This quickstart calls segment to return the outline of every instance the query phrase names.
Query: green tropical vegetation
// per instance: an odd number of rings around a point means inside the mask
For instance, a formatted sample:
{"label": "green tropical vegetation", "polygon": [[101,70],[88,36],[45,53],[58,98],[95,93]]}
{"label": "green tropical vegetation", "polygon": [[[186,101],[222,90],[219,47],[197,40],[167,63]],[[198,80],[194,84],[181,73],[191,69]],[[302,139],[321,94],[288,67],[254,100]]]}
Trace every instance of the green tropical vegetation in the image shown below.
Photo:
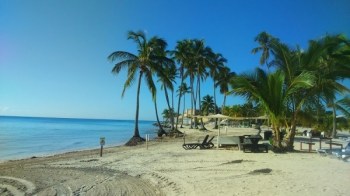
{"label": "green tropical vegetation", "polygon": [[[231,116],[257,116],[268,115],[273,131],[273,145],[275,150],[293,150],[297,125],[309,126],[335,137],[337,129],[349,127],[349,88],[343,85],[342,80],[350,78],[350,42],[344,35],[327,35],[319,39],[310,41],[306,49],[302,49],[298,46],[292,47],[266,32],[259,33],[255,38],[258,46],[252,49],[252,54],[260,54],[260,67],[250,72],[238,74],[232,71],[223,55],[212,50],[212,48],[206,45],[204,40],[194,39],[187,39],[178,41],[174,50],[166,51],[166,41],[157,37],[147,40],[143,32],[128,32],[128,38],[136,43],[138,51],[137,55],[122,51],[117,51],[108,56],[109,60],[116,63],[112,70],[113,74],[119,74],[122,69],[127,69],[127,76],[122,94],[138,79],[134,136],[127,144],[132,145],[142,141],[138,128],[139,96],[141,85],[141,79],[144,78],[154,101],[155,109],[161,135],[171,133],[178,133],[179,116],[182,106],[182,114],[185,114],[185,100],[186,94],[190,94],[191,116],[215,114],[220,113]],[[162,127],[158,115],[155,80],[160,83],[160,90],[164,91],[167,107],[162,114],[170,123],[170,129],[166,131]],[[202,85],[209,77],[213,82],[213,95],[201,96]],[[226,106],[226,100],[230,96],[243,96],[246,100],[246,104],[240,105]],[[191,128],[205,129],[203,121],[191,117]],[[223,98],[221,108],[217,107],[217,88]],[[174,89],[177,89],[177,103],[174,105]],[[337,117],[338,113],[343,114],[342,118]],[[285,131],[284,138],[281,131]]]}

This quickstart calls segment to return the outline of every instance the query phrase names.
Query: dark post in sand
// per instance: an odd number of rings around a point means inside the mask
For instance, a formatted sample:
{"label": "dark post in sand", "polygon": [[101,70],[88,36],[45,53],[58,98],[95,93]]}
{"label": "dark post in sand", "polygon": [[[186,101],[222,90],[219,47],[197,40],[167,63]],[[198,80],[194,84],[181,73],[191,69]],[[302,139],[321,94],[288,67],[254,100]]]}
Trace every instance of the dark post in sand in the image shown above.
{"label": "dark post in sand", "polygon": [[103,151],[103,147],[105,144],[105,137],[100,137],[100,143],[101,147],[100,152],[100,157],[102,157]]}

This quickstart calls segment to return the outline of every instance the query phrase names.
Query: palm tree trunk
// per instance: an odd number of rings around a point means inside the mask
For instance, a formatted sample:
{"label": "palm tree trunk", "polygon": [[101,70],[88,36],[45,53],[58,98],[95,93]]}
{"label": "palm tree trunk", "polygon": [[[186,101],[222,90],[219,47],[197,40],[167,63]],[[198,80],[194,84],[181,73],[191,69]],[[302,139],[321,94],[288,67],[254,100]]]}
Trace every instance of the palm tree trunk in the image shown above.
{"label": "palm tree trunk", "polygon": [[168,92],[166,87],[164,85],[164,89],[167,103],[170,114],[171,129],[173,132],[174,128],[174,121],[173,112],[174,114],[173,110],[170,105],[169,97]]}
{"label": "palm tree trunk", "polygon": [[291,129],[285,137],[284,140],[286,144],[286,148],[288,151],[292,151],[294,148],[294,140],[296,132],[296,128],[297,116],[298,111],[295,111],[293,115],[293,118],[291,120]]}
{"label": "palm tree trunk", "polygon": [[224,93],[224,97],[222,109],[223,110],[225,106],[226,102],[226,93]]}
{"label": "palm tree trunk", "polygon": [[[177,114],[176,120],[175,129],[178,130],[179,116],[180,111],[180,107],[181,101],[182,92],[180,89],[178,103],[177,112],[178,116]],[[182,115],[182,120],[184,116],[184,112]],[[182,126],[181,127],[182,129]]]}
{"label": "palm tree trunk", "polygon": [[273,144],[274,148],[276,148],[278,150],[282,150],[282,148],[280,136],[280,131],[278,126],[274,125],[273,124],[274,138]]}
{"label": "palm tree trunk", "polygon": [[140,93],[141,81],[143,73],[144,72],[140,72],[139,81],[138,80],[137,96],[136,109],[135,122],[134,137],[140,137],[139,132],[138,124],[139,118],[139,97]]}
{"label": "palm tree trunk", "polygon": [[185,111],[185,94],[183,95],[184,97],[183,96],[184,101],[183,110],[183,115],[181,125],[180,127],[183,128],[183,124]]}
{"label": "palm tree trunk", "polygon": [[139,117],[139,97],[140,93],[141,81],[143,74],[142,70],[141,72],[140,70],[140,75],[138,81],[137,93],[136,102],[136,107],[135,124],[134,134],[133,137],[124,145],[129,146],[134,146],[138,144],[140,142],[144,141],[144,139],[140,137],[138,125]]}
{"label": "palm tree trunk", "polygon": [[337,133],[336,128],[336,107],[334,102],[332,99],[332,105],[333,115],[332,113],[333,121],[332,136],[332,138],[335,138]]}
{"label": "palm tree trunk", "polygon": [[[193,76],[190,77],[191,95],[191,123],[190,127],[192,130],[193,126],[192,124],[195,124],[196,126],[196,119],[194,119],[195,112],[194,109],[195,111],[194,107],[195,103],[194,96],[194,90],[193,85],[194,81]],[[195,122],[192,122],[193,121]]]}
{"label": "palm tree trunk", "polygon": [[[214,101],[215,107],[214,105],[215,108],[215,112],[214,110],[215,114],[217,114],[217,110],[216,97],[216,91],[215,84],[215,80],[213,80],[214,84],[213,87],[214,85]],[[214,129],[218,129],[218,120],[216,117],[215,122]]]}
{"label": "palm tree trunk", "polygon": [[[198,94],[199,100],[201,99],[200,86],[200,79],[198,79]],[[201,120],[201,130],[206,130],[206,129],[203,122],[203,118],[201,118],[200,122]],[[200,101],[198,101],[199,103],[199,110],[201,115],[203,115],[202,112],[201,104]]]}
{"label": "palm tree trunk", "polygon": [[[176,121],[176,125],[175,129],[178,130],[178,122],[180,110],[181,99],[182,95],[183,91],[182,93],[181,85],[182,85],[184,80],[183,71],[183,66],[181,66],[180,69],[180,75],[181,79],[180,88],[178,102],[177,114]],[[183,122],[184,113],[183,112],[182,121]],[[182,125],[181,123],[181,127],[182,129]]]}
{"label": "palm tree trunk", "polygon": [[156,116],[156,117],[159,129],[158,132],[158,137],[160,137],[164,134],[167,135],[167,134],[163,128],[161,123],[160,122],[158,114],[157,105],[157,101],[155,97],[154,103]]}
{"label": "palm tree trunk", "polygon": [[174,107],[174,91],[172,90],[171,92],[172,104],[171,106],[173,110],[173,112],[175,112]]}

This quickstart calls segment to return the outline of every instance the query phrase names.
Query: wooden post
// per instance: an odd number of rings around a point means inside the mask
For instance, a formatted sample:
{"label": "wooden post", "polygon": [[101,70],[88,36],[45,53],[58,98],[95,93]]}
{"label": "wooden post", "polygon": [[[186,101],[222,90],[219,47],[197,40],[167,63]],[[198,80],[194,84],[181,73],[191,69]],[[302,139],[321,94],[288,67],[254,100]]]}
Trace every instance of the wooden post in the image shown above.
{"label": "wooden post", "polygon": [[146,134],[146,148],[148,151],[148,140],[149,134]]}
{"label": "wooden post", "polygon": [[100,146],[101,144],[100,153],[100,157],[102,157],[103,153],[103,147],[105,144],[105,137],[100,137]]}

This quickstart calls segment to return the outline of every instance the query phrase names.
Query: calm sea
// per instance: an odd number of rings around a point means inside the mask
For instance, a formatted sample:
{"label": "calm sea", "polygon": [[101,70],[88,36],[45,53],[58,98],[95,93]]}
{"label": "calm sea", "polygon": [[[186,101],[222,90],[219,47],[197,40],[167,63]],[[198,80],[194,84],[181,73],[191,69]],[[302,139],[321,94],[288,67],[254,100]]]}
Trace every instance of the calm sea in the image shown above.
{"label": "calm sea", "polygon": [[[121,145],[125,143],[133,136],[134,124],[134,120],[111,120],[89,119],[46,118],[30,117],[14,117],[0,116],[0,161],[7,160],[26,158],[34,156],[40,156],[49,155],[71,151],[99,148],[100,137],[105,137],[106,143],[105,147],[112,146]],[[156,128],[151,124],[155,123],[151,121],[139,121],[139,125],[140,135],[144,137],[146,134],[150,134],[150,137],[154,137]]]}

